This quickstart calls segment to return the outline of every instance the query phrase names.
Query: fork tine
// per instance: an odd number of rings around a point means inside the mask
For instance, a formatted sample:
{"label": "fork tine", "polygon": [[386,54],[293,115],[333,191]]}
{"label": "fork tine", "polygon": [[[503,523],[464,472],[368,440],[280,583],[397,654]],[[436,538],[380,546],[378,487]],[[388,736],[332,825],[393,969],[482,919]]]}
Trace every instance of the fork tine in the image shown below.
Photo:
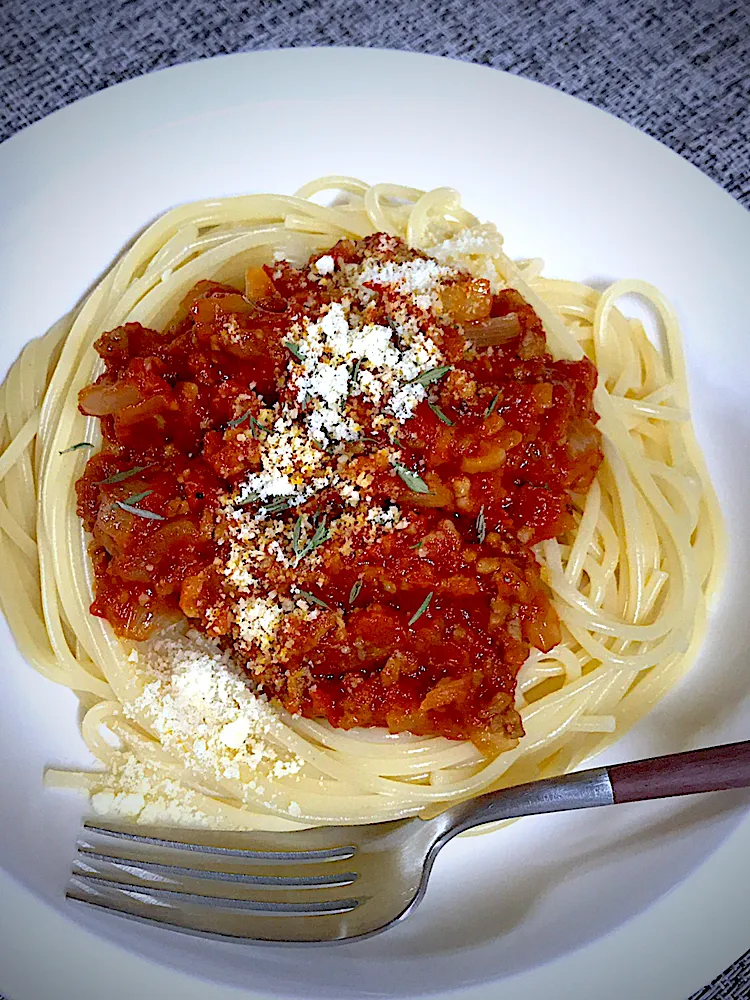
{"label": "fork tine", "polygon": [[281,833],[236,832],[134,826],[130,823],[86,821],[68,890],[68,898],[183,931],[249,940],[297,943],[324,943],[370,936],[401,918],[419,897],[425,852],[436,836],[433,822],[404,819],[360,828],[332,827]]}
{"label": "fork tine", "polygon": [[358,874],[352,871],[319,873],[302,875],[297,867],[287,869],[289,875],[261,874],[222,870],[202,869],[137,859],[124,859],[92,852],[78,855],[73,864],[73,876],[106,878],[120,882],[181,890],[188,888],[198,894],[205,894],[207,890],[217,894],[263,890],[287,893],[292,890],[326,890],[350,886],[357,880]]}
{"label": "fork tine", "polygon": [[[356,854],[357,848],[352,841],[351,831],[344,827],[331,827],[285,833],[252,833],[195,829],[185,830],[182,838],[174,828],[149,828],[147,833],[137,831],[129,824],[84,821],[84,830],[96,836],[126,841],[130,845],[139,845],[188,851],[192,854],[208,854],[226,857],[235,857],[250,861],[302,864],[348,860]],[[89,850],[89,843],[84,836],[78,845]]]}
{"label": "fork tine", "polygon": [[89,891],[95,886],[103,891],[109,888],[126,895],[152,900],[161,907],[171,904],[183,907],[189,904],[198,904],[209,909],[239,910],[248,913],[295,916],[299,915],[310,916],[349,912],[361,904],[354,898],[336,899],[280,901],[265,899],[240,898],[236,896],[224,897],[198,894],[176,889],[134,885],[104,878],[85,875],[73,875],[69,885],[69,892],[78,884],[85,884]]}
{"label": "fork tine", "polygon": [[[158,835],[161,831],[147,829],[142,832],[133,830],[111,832],[87,829],[93,836],[82,835],[78,842],[78,863],[84,867],[99,864],[108,865],[110,874],[116,870],[113,866],[140,865],[142,877],[150,866],[151,882],[158,884],[160,876],[177,878],[181,872],[197,879],[213,879],[220,882],[224,876],[234,880],[238,876],[269,880],[269,887],[275,884],[302,887],[309,879],[311,885],[320,886],[352,882],[356,876],[352,869],[355,848],[324,848],[318,851],[265,851],[240,848],[236,839],[233,847],[223,847],[218,844],[195,845],[174,837],[191,837],[195,831],[170,831],[170,840]],[[256,843],[252,835],[242,841],[249,847]],[[117,878],[123,878],[121,870]]]}
{"label": "fork tine", "polygon": [[129,886],[104,879],[72,876],[65,896],[70,899],[101,907],[128,916],[188,932],[259,941],[294,942],[316,942],[331,941],[352,936],[347,917],[367,900],[350,898],[321,900],[316,902],[284,902],[242,899],[222,899],[160,889]]}

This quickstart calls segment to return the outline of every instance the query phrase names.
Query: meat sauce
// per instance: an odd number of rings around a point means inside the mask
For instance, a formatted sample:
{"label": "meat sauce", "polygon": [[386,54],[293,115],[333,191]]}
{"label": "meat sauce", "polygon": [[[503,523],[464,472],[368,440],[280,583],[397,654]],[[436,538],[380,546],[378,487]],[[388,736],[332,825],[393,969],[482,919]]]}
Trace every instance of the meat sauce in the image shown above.
{"label": "meat sauce", "polygon": [[[500,749],[523,734],[514,701],[517,673],[532,647],[547,651],[560,641],[560,625],[531,546],[574,527],[572,495],[586,493],[602,459],[592,399],[597,373],[590,361],[555,361],[547,351],[544,330],[533,309],[511,288],[492,294],[487,282],[458,271],[441,287],[433,319],[444,363],[410,418],[384,429],[372,404],[354,401],[363,432],[338,463],[352,479],[367,475],[365,508],[310,558],[285,567],[270,559],[263,582],[264,592],[294,598],[294,612],[283,616],[267,656],[237,636],[236,609],[244,594],[228,582],[229,545],[223,513],[247,475],[259,470],[269,416],[289,402],[290,338],[304,317],[318,317],[348,293],[340,285],[283,262],[248,272],[244,290],[203,280],[189,294],[164,333],[131,323],[104,334],[95,345],[106,371],[80,394],[81,412],[99,417],[104,441],[77,484],[78,512],[90,534],[96,593],[91,612],[108,620],[118,636],[137,641],[182,618],[231,647],[253,683],[292,711],[340,727],[371,726],[472,740],[488,750]],[[402,261],[424,257],[398,241],[378,234],[356,243],[343,240],[329,252],[339,267],[372,258]],[[315,525],[341,525],[346,506],[334,490],[324,490],[301,505],[272,515],[290,537],[303,514]],[[391,288],[373,286],[372,321],[386,323],[405,298]],[[366,509],[396,509],[401,530],[373,531]],[[388,454],[398,447],[398,473]]]}

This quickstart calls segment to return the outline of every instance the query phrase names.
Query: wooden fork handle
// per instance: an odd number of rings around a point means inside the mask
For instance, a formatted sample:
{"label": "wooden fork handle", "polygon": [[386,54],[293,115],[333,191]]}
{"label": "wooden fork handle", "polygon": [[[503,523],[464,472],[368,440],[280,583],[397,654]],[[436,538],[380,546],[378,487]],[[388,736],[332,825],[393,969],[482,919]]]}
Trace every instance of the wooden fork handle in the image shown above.
{"label": "wooden fork handle", "polygon": [[616,765],[606,768],[610,779],[615,804],[620,803],[734,788],[750,787],[750,740],[731,744]]}

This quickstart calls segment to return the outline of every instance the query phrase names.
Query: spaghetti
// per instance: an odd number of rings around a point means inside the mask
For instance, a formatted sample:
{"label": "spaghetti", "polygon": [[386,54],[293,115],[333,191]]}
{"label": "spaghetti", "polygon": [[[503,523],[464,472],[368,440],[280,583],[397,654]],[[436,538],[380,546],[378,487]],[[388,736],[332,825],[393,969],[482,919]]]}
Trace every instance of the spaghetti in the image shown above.
{"label": "spaghetti", "polygon": [[[584,285],[542,278],[537,261],[511,262],[497,233],[465,211],[450,188],[429,192],[332,176],[305,186],[294,198],[256,195],[176,208],[143,232],[76,312],[25,348],[0,390],[0,551],[7,570],[0,587],[0,602],[23,655],[44,675],[77,691],[85,709],[82,736],[104,769],[93,772],[48,771],[50,782],[87,788],[96,808],[146,819],[245,828],[287,829],[312,824],[373,822],[423,812],[507,784],[569,770],[619,737],[675,683],[694,657],[721,570],[723,535],[716,501],[689,423],[687,388],[676,317],[659,293],[645,282],[618,282],[602,294]],[[378,231],[399,237],[443,266],[462,269],[498,289],[514,288],[542,319],[550,351],[556,359],[592,359],[600,375],[594,395],[604,459],[586,496],[575,497],[574,526],[535,547],[562,626],[562,641],[547,651],[533,650],[519,672],[515,703],[526,735],[507,749],[486,755],[473,742],[373,729],[337,729],[322,720],[293,715],[253,694],[229,656],[206,639],[177,625],[140,644],[116,638],[108,622],[89,614],[93,583],[85,533],[76,515],[75,484],[100,437],[97,421],[78,411],[78,395],[98,373],[93,344],[104,332],[131,322],[162,330],[199,279],[241,286],[247,268],[284,258],[299,266],[342,239],[358,240]],[[661,318],[666,346],[662,355],[649,340],[641,324],[617,311],[617,299],[633,293],[649,300]],[[342,195],[332,208],[311,199],[331,189]]]}

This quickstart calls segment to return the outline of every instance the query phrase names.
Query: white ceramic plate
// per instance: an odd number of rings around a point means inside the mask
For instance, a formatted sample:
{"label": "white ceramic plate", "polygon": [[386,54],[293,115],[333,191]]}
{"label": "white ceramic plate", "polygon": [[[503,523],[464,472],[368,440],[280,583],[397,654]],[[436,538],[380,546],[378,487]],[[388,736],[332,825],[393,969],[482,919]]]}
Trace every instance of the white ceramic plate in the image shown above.
{"label": "white ceramic plate", "polygon": [[[750,416],[745,399],[750,352],[743,287],[748,271],[749,218],[729,196],[673,153],[612,117],[542,86],[486,69],[430,57],[378,51],[316,49],[233,56],[169,69],[92,96],[33,126],[0,148],[0,294],[3,300],[0,372],[9,365],[22,345],[68,311],[137,229],[178,201],[252,191],[291,192],[309,178],[331,172],[426,187],[448,184],[460,188],[471,211],[498,224],[513,255],[544,255],[549,274],[581,279],[647,278],[672,298],[684,322],[696,423],[730,528],[731,558],[725,590],[701,657],[689,678],[607,757],[609,761],[742,737],[750,730],[750,686],[747,669],[750,539],[745,504],[750,486]],[[410,996],[469,988],[474,997],[640,997],[682,1000],[742,951],[750,934],[748,875],[736,862],[750,848],[747,795],[731,793],[683,801],[525,820],[507,831],[452,843],[440,857],[425,903],[402,927],[369,942],[314,951],[215,943],[152,929],[64,902],[63,892],[83,804],[73,795],[42,791],[41,772],[47,762],[85,763],[73,696],[43,680],[22,662],[3,627],[0,709],[0,863],[4,868],[0,911],[7,922],[0,949],[0,986],[16,1000],[64,997],[94,998],[109,997],[199,995],[193,975],[212,981],[218,998],[231,985],[263,995],[347,997]],[[40,930],[59,946],[40,950]]]}

